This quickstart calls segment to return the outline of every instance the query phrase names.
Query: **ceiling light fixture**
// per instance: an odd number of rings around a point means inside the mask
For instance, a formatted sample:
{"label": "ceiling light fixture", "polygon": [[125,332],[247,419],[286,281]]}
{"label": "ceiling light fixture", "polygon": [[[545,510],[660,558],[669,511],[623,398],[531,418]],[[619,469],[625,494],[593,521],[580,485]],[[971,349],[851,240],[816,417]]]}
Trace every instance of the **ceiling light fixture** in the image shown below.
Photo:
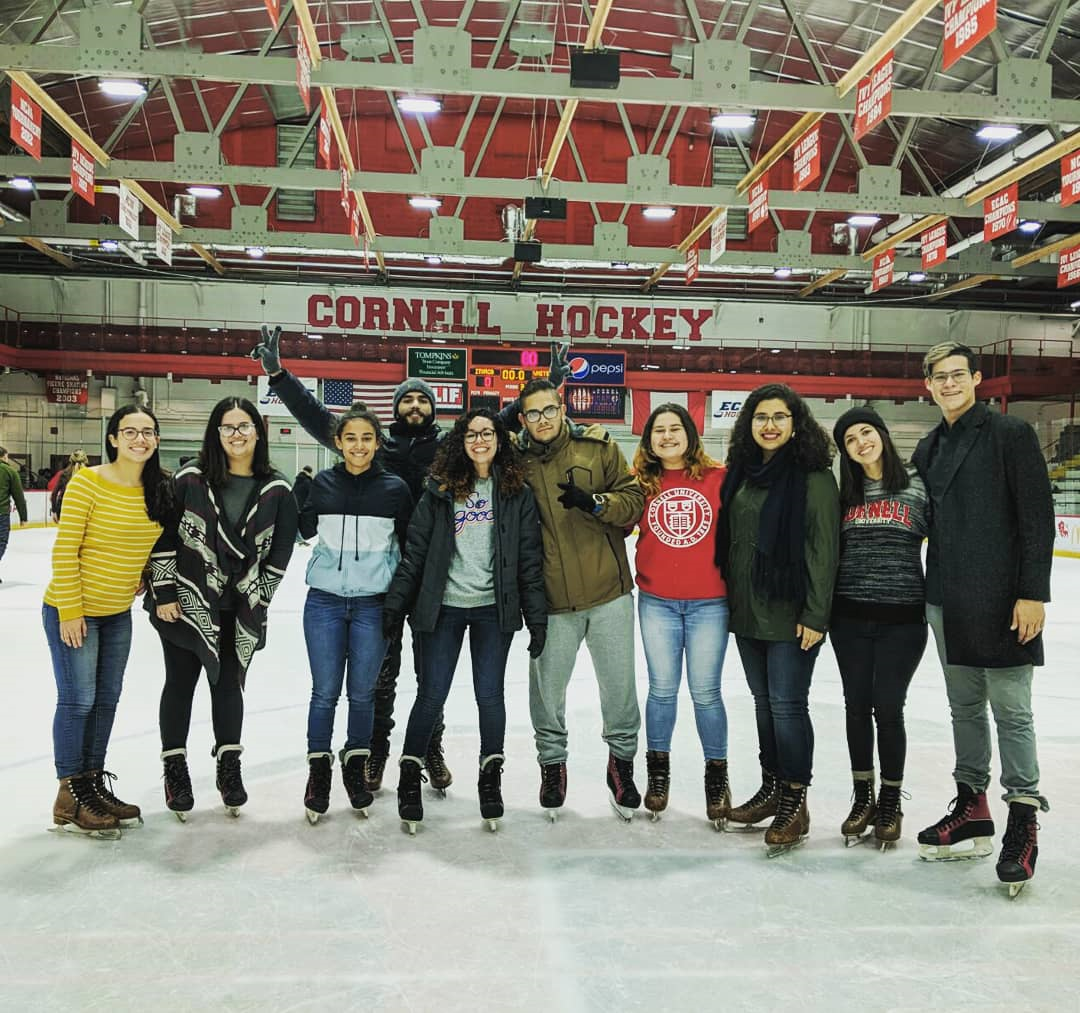
{"label": "ceiling light fixture", "polygon": [[976,133],[976,137],[985,141],[1006,141],[1011,140],[1021,133],[1021,129],[1013,125],[1001,124],[986,124],[979,129]]}
{"label": "ceiling light fixture", "polygon": [[436,255],[429,255],[425,257],[426,262],[430,265],[436,266],[442,264],[443,260],[442,256]]}
{"label": "ceiling light fixture", "polygon": [[1080,300],[1077,300],[1070,303],[1070,309],[1075,311],[1076,310],[1080,310]]}
{"label": "ceiling light fixture", "polygon": [[1019,231],[1029,235],[1039,232],[1043,227],[1041,222],[1032,220],[1027,220],[1020,223],[1018,227]]}
{"label": "ceiling light fixture", "polygon": [[912,283],[918,284],[926,281],[927,276],[925,272],[918,271],[916,272],[912,272],[908,274],[907,280]]}
{"label": "ceiling light fixture", "polygon": [[20,176],[10,178],[9,183],[11,187],[17,190],[26,192],[34,190],[35,185],[32,178]]}
{"label": "ceiling light fixture", "polygon": [[790,278],[792,276],[793,272],[792,268],[784,266],[783,267],[779,267],[774,270],[774,278],[782,280]]}
{"label": "ceiling light fixture", "polygon": [[397,107],[402,112],[416,114],[427,114],[440,112],[442,107],[440,100],[428,97],[410,96],[399,96],[396,100]]}
{"label": "ceiling light fixture", "polygon": [[441,207],[441,199],[425,196],[413,196],[409,198],[409,203],[414,209],[435,210]]}
{"label": "ceiling light fixture", "polygon": [[220,197],[223,191],[218,187],[207,185],[193,185],[186,188],[186,192],[190,195],[199,198],[211,199]]}
{"label": "ceiling light fixture", "polygon": [[100,90],[111,97],[118,98],[139,98],[144,96],[147,92],[146,86],[140,81],[129,79],[102,79],[99,83]]}
{"label": "ceiling light fixture", "polygon": [[100,241],[99,245],[99,249],[105,252],[115,252],[119,250],[120,246],[119,242],[111,239]]}
{"label": "ceiling light fixture", "polygon": [[715,130],[736,130],[752,128],[756,122],[756,118],[753,114],[739,113],[718,113],[712,117],[711,123]]}
{"label": "ceiling light fixture", "polygon": [[649,206],[644,208],[643,213],[644,217],[651,220],[671,220],[675,215],[675,208],[666,206]]}
{"label": "ceiling light fixture", "polygon": [[867,227],[875,225],[880,221],[880,216],[868,213],[857,213],[848,217],[847,224],[856,227]]}
{"label": "ceiling light fixture", "polygon": [[260,246],[251,246],[246,249],[248,256],[258,260],[264,257],[266,250]]}
{"label": "ceiling light fixture", "polygon": [[619,270],[628,270],[630,266],[629,262],[623,261],[613,261],[610,265],[612,269]]}

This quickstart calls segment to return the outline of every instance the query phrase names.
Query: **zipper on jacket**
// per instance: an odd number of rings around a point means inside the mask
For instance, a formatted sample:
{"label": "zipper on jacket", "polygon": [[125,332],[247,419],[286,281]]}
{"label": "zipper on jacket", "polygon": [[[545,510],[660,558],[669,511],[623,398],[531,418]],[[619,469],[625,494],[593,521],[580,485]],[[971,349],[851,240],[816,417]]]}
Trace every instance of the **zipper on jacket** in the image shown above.
{"label": "zipper on jacket", "polygon": [[611,534],[605,531],[605,538],[615,560],[619,574],[620,588],[624,588],[626,584],[622,566],[617,552],[611,540]]}

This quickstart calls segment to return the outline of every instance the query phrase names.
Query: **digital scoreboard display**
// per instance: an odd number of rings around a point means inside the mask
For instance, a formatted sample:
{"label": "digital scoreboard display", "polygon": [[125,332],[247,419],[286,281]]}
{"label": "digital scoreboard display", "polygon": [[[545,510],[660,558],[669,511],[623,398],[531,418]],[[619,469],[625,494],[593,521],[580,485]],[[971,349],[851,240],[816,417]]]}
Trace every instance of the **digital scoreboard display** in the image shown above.
{"label": "digital scoreboard display", "polygon": [[547,378],[549,374],[549,355],[547,351],[530,348],[484,347],[469,347],[468,386],[470,408],[491,406],[497,397],[499,407],[517,399],[522,388],[534,378]]}

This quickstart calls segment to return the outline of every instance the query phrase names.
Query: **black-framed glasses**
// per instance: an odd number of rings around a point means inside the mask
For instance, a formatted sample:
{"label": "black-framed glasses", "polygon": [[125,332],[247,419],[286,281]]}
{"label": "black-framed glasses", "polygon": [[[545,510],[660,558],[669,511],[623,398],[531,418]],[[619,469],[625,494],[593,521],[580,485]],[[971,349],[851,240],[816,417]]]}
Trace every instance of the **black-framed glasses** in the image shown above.
{"label": "black-framed glasses", "polygon": [[553,419],[557,416],[561,406],[558,404],[550,404],[541,409],[533,409],[523,412],[524,416],[527,422],[536,424],[542,417],[549,420]]}
{"label": "black-framed glasses", "polygon": [[777,412],[770,415],[764,413],[754,414],[751,420],[753,425],[757,427],[763,427],[768,423],[772,423],[774,427],[780,428],[784,426],[786,422],[793,417],[790,413]]}
{"label": "black-framed glasses", "polygon": [[938,372],[931,375],[930,379],[935,385],[942,386],[948,382],[959,383],[972,375],[970,369],[957,369],[946,372]]}
{"label": "black-framed glasses", "polygon": [[487,443],[493,441],[496,436],[496,430],[492,428],[480,430],[467,430],[464,434],[464,442],[472,444],[478,441]]}
{"label": "black-framed glasses", "polygon": [[132,441],[141,436],[145,441],[149,442],[157,439],[159,435],[157,429],[148,428],[140,429],[133,427],[125,427],[118,430],[119,434],[128,441]]}
{"label": "black-framed glasses", "polygon": [[245,437],[253,434],[256,430],[255,424],[249,421],[235,425],[229,424],[223,424],[218,426],[218,432],[227,439],[237,433]]}

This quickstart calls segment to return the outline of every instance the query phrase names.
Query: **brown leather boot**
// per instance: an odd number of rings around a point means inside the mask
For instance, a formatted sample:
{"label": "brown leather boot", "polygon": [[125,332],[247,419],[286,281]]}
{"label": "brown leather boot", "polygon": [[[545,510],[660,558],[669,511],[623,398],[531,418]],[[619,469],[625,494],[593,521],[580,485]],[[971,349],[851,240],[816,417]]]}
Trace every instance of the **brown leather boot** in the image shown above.
{"label": "brown leather boot", "polygon": [[644,800],[645,807],[650,813],[653,820],[659,819],[659,814],[667,808],[669,794],[670,772],[670,754],[666,752],[649,750],[646,754],[647,772],[647,788]]}
{"label": "brown leather boot", "polygon": [[731,797],[726,760],[714,759],[706,762],[704,781],[708,820],[713,823],[717,830],[723,830],[731,811]]}
{"label": "brown leather boot", "polygon": [[766,831],[765,838],[769,857],[773,857],[791,849],[802,843],[808,834],[810,827],[810,820],[806,802],[807,785],[781,781],[777,811],[772,824]]}
{"label": "brown leather boot", "polygon": [[768,771],[762,769],[762,785],[751,799],[730,811],[728,817],[729,822],[743,825],[743,829],[754,829],[753,825],[776,815],[780,794],[779,784],[775,775]]}
{"label": "brown leather boot", "polygon": [[95,792],[90,773],[60,779],[58,792],[53,809],[53,820],[55,825],[95,837],[115,839],[120,837],[119,821],[116,816],[107,811],[104,804]]}
{"label": "brown leather boot", "polygon": [[111,788],[116,776],[110,772],[102,770],[97,770],[90,773],[95,792],[107,811],[116,817],[122,827],[139,826],[142,822],[140,807],[133,804],[121,801],[112,793]]}

